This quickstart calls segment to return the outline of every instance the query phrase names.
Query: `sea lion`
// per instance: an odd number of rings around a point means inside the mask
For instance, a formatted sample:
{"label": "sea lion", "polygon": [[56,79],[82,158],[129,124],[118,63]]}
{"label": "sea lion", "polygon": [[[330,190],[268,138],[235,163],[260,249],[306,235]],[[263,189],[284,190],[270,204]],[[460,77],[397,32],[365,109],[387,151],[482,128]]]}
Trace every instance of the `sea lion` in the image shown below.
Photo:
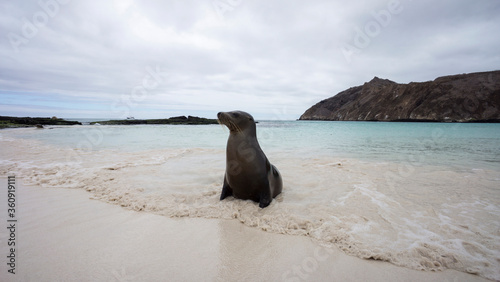
{"label": "sea lion", "polygon": [[227,126],[230,131],[226,151],[226,168],[220,201],[231,195],[239,199],[249,199],[259,203],[259,207],[264,208],[270,204],[273,198],[280,194],[282,190],[282,178],[277,168],[271,164],[262,150],[259,145],[256,134],[256,124],[252,116],[246,112],[239,111],[219,112],[217,115],[219,123]]}

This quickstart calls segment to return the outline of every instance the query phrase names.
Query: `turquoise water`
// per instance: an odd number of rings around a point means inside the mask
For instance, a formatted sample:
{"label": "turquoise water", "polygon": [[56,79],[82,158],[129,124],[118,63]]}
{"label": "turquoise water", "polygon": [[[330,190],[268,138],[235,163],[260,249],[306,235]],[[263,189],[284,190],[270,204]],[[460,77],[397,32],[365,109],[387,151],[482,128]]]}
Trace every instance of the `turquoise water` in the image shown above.
{"label": "turquoise water", "polygon": [[275,233],[308,236],[324,244],[337,247],[348,254],[363,258],[374,258],[417,270],[437,270],[452,269],[477,274],[495,281],[500,280],[500,232],[500,124],[401,123],[365,122],[260,121],[257,126],[258,140],[269,161],[280,170],[284,185],[283,191],[266,209],[260,209],[256,203],[232,198],[219,200],[225,169],[225,149],[229,132],[224,126],[212,125],[63,126],[49,127],[43,130],[31,128],[0,130],[0,175],[18,175],[27,184],[49,187],[84,189],[94,198],[130,209],[172,217],[193,217],[233,219],[252,227]]}
{"label": "turquoise water", "polygon": [[[258,138],[262,148],[272,157],[272,152],[292,154],[304,158],[320,156],[330,156],[336,158],[353,158],[370,161],[408,162],[414,165],[425,164],[471,168],[500,168],[500,124],[416,123],[350,122],[290,121],[260,121],[257,128]],[[87,150],[114,149],[125,151],[137,151],[171,148],[225,148],[228,134],[228,130],[218,125],[139,125],[135,126],[88,126],[56,127],[44,130],[21,131],[17,136],[21,138],[36,139],[50,144]]]}

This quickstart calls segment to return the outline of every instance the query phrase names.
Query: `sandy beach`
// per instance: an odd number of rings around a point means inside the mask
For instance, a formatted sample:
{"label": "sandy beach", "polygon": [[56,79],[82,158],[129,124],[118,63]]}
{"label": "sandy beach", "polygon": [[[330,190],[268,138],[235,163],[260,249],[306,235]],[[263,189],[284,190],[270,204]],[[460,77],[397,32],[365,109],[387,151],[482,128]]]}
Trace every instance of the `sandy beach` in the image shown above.
{"label": "sandy beach", "polygon": [[[1,232],[1,241],[3,262],[0,269],[1,281],[305,281],[489,281],[477,276],[452,270],[436,272],[417,271],[378,261],[365,260],[349,256],[336,249],[322,247],[308,237],[274,234],[247,227],[236,220],[185,218],[175,219],[143,212],[133,211],[99,201],[89,199],[90,193],[81,190],[24,186],[21,179],[17,179],[16,196],[17,200],[16,257],[15,275],[7,272],[6,256],[7,250],[7,232]],[[7,193],[1,193],[1,203],[7,204]],[[1,177],[1,184],[7,188],[7,177]],[[5,211],[2,215],[2,220],[6,225],[7,219]]]}
{"label": "sandy beach", "polygon": [[500,0],[468,1],[361,1],[239,1],[233,0],[187,1],[94,1],[38,0],[34,1],[0,1],[0,29],[4,35],[0,40],[0,282],[13,281],[344,281],[500,281],[500,65],[498,28],[500,24]]}

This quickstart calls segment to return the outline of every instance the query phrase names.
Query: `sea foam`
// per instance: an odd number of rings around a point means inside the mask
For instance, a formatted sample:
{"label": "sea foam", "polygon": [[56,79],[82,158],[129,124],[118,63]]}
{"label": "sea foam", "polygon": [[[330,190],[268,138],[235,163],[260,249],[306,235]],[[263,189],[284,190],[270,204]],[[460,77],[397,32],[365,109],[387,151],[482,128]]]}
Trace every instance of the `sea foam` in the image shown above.
{"label": "sea foam", "polygon": [[[220,148],[172,148],[135,151],[121,151],[117,149],[105,149],[86,151],[68,147],[58,147],[35,140],[4,137],[1,141],[0,174],[5,175],[13,173],[27,184],[54,187],[84,189],[90,193],[90,197],[137,211],[148,212],[171,217],[195,217],[232,219],[248,226],[276,233],[311,237],[322,244],[336,247],[353,256],[390,262],[397,265],[420,270],[437,270],[452,269],[475,274],[494,280],[500,280],[500,221],[500,196],[498,192],[498,171],[488,169],[468,170],[426,165],[414,166],[411,172],[401,173],[401,165],[397,163],[361,161],[353,158],[333,158],[304,151],[295,152],[274,150],[268,156],[281,171],[284,182],[283,192],[266,209],[260,209],[257,203],[230,198],[219,201],[225,167],[225,151]],[[71,158],[77,152],[79,159]]]}

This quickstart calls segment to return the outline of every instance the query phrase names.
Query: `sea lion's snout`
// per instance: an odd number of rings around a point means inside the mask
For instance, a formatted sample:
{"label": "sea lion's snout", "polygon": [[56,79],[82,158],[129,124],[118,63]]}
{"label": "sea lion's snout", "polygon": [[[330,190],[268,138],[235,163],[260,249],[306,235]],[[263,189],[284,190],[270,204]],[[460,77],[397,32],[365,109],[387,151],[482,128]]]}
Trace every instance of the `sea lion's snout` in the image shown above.
{"label": "sea lion's snout", "polygon": [[226,122],[227,118],[227,114],[224,112],[219,112],[217,115],[218,123],[221,124],[227,125]]}
{"label": "sea lion's snout", "polygon": [[223,124],[227,125],[227,121],[229,118],[229,116],[227,112],[219,112],[217,115],[218,122]]}
{"label": "sea lion's snout", "polygon": [[227,126],[228,128],[231,132],[235,132],[240,131],[239,127],[233,122],[227,113],[223,112],[219,112],[217,115],[218,121],[219,124]]}

